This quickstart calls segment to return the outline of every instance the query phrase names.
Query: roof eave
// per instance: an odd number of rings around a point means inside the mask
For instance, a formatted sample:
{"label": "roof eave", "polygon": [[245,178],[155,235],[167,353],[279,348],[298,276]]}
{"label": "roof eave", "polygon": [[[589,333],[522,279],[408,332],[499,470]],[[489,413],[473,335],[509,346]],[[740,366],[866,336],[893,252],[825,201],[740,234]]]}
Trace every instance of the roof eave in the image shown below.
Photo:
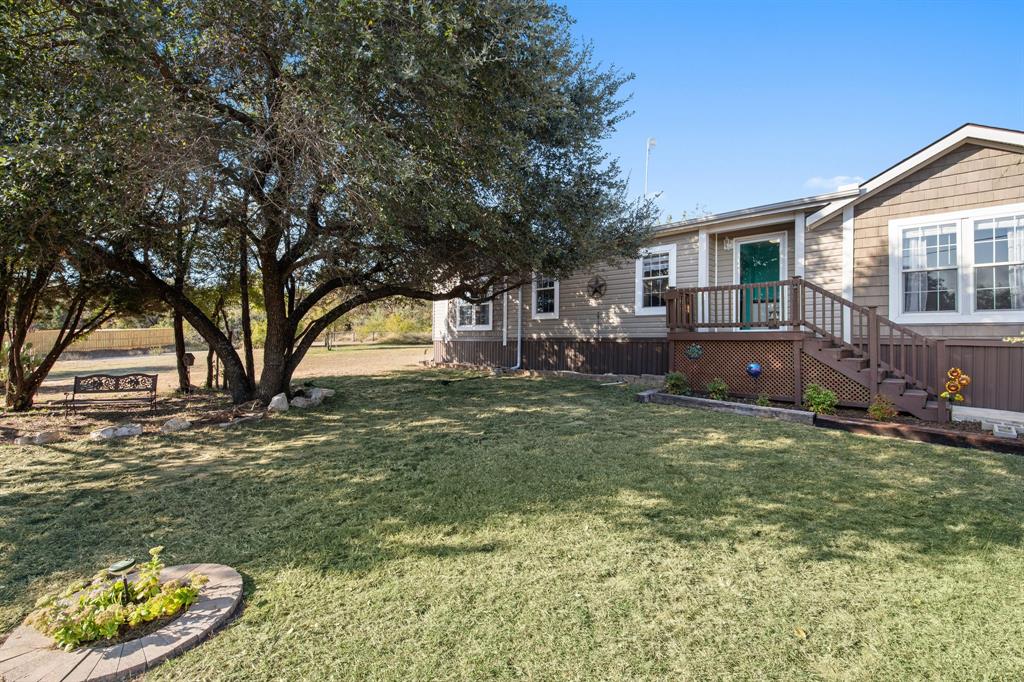
{"label": "roof eave", "polygon": [[855,196],[832,201],[807,218],[806,227],[811,230],[833,217],[849,205],[858,203],[871,195],[900,180],[938,157],[966,144],[977,144],[1016,148],[1024,148],[1024,131],[978,125],[969,123],[962,126],[861,184]]}
{"label": "roof eave", "polygon": [[813,208],[827,205],[833,201],[857,194],[858,189],[849,189],[825,194],[773,203],[754,207],[667,223],[655,227],[655,234],[659,236],[691,230],[734,220],[749,219]]}

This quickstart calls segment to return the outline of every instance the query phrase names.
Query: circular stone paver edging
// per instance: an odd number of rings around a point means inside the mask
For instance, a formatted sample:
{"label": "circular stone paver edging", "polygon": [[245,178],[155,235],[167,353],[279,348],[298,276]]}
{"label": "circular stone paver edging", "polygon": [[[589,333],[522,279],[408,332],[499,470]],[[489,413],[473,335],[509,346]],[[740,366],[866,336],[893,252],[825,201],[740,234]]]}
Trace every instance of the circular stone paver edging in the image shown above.
{"label": "circular stone paver edging", "polygon": [[227,621],[240,605],[242,593],[242,579],[239,573],[230,567],[218,564],[186,564],[167,567],[161,573],[161,582],[183,577],[191,572],[207,576],[210,580],[201,587],[197,600],[186,612],[163,627],[141,638],[106,647],[82,647],[70,652],[55,648],[53,641],[31,626],[22,625],[15,629],[0,648],[0,678],[6,682],[94,682],[126,679],[136,676],[166,660],[195,647]]}

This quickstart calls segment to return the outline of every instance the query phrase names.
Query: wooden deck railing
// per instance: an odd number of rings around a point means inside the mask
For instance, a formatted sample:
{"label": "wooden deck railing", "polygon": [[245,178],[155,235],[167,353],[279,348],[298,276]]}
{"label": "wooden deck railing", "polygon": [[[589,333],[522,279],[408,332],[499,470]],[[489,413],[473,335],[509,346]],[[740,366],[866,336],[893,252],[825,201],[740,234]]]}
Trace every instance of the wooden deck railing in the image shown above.
{"label": "wooden deck railing", "polygon": [[668,331],[725,330],[787,330],[808,331],[837,345],[849,348],[866,356],[873,374],[872,385],[878,386],[877,370],[884,369],[937,396],[941,389],[945,351],[943,341],[927,337],[879,315],[875,306],[860,306],[798,276],[790,279],[770,282],[678,289],[669,289],[666,296]]}

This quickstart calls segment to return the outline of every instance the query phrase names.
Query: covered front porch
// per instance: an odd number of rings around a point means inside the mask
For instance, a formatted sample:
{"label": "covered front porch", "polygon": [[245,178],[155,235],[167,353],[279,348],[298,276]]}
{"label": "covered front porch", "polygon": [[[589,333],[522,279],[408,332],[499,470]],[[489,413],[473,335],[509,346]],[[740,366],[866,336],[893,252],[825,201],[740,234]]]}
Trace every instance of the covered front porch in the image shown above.
{"label": "covered front porch", "polygon": [[[703,385],[715,378],[724,379],[733,394],[751,397],[763,395],[778,401],[800,402],[806,385],[816,383],[835,392],[843,406],[866,407],[879,393],[889,398],[901,410],[926,420],[944,421],[949,413],[939,401],[948,354],[943,340],[929,338],[879,315],[874,307],[862,307],[797,275],[790,278],[668,290],[666,297],[670,371],[683,372],[694,385]],[[771,251],[763,248],[751,255],[770,261]],[[746,371],[751,362],[760,365],[761,374]],[[754,276],[759,272],[755,261]]]}

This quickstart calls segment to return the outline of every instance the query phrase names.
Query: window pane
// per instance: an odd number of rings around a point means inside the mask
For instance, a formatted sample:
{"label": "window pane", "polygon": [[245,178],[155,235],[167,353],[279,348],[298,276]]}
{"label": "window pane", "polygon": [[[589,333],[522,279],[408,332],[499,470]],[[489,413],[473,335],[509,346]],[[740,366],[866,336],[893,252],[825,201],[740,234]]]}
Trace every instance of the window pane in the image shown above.
{"label": "window pane", "polygon": [[956,310],[957,276],[958,271],[954,269],[945,269],[904,273],[904,312],[943,312]]}
{"label": "window pane", "polygon": [[537,308],[536,313],[553,313],[555,308],[554,304],[555,300],[553,289],[537,290]]}
{"label": "window pane", "polygon": [[991,241],[976,242],[975,249],[975,262],[981,264],[985,264],[993,262],[993,247]]}
{"label": "window pane", "polygon": [[485,326],[490,323],[490,303],[487,303],[474,306],[475,320],[474,324]]}
{"label": "window pane", "polygon": [[471,305],[464,303],[460,303],[458,307],[458,326],[467,326],[473,324],[473,309]]}
{"label": "window pane", "polygon": [[665,305],[662,295],[667,287],[667,278],[657,278],[643,281],[643,295],[642,302],[644,307],[660,307]]}
{"label": "window pane", "polygon": [[975,306],[977,310],[1024,310],[1024,265],[1002,265],[976,268],[976,293]]}
{"label": "window pane", "polygon": [[976,268],[976,288],[981,289],[991,289],[994,285],[992,267]]}
{"label": "window pane", "polygon": [[667,276],[669,272],[669,254],[663,253],[645,256],[643,260],[643,277],[648,277]]}

